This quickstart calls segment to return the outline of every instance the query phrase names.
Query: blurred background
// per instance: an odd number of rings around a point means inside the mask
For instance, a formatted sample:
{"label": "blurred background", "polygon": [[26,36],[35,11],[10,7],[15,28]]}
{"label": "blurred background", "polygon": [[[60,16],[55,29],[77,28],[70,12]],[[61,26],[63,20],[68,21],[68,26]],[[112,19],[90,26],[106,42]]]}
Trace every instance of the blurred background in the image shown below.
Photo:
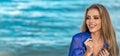
{"label": "blurred background", "polygon": [[119,17],[120,11],[120,0],[80,0],[0,0],[0,56],[68,56],[68,53],[71,40],[73,35],[79,32],[80,32],[80,28],[82,24],[83,19],[85,10],[88,6],[94,3],[100,3],[104,5],[108,10],[109,11],[112,23],[116,32],[117,40],[120,48],[120,15]]}

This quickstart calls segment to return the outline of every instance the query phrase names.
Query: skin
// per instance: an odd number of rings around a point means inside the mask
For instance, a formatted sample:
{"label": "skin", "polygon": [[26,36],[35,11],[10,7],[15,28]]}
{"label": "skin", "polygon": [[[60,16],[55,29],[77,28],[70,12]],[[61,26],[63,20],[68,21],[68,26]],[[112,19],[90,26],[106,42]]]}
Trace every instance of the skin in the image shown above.
{"label": "skin", "polygon": [[91,56],[92,53],[94,56],[109,56],[109,51],[108,53],[107,49],[103,48],[104,41],[103,40],[101,37],[103,36],[101,34],[100,36],[101,24],[101,20],[100,15],[98,10],[93,8],[94,9],[89,9],[87,13],[86,19],[86,23],[88,28],[91,33],[91,38],[88,38],[84,43],[87,49],[87,51],[86,51],[84,56]]}

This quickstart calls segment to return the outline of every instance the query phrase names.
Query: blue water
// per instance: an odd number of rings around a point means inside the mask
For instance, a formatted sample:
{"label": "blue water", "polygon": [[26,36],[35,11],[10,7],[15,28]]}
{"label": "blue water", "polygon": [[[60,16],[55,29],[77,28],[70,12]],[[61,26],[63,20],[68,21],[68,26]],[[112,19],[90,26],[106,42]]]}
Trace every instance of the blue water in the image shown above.
{"label": "blue water", "polygon": [[109,12],[111,17],[112,23],[116,32],[117,40],[120,46],[120,23],[119,25],[120,19],[120,15],[119,17],[120,9],[120,1],[118,0],[107,0],[109,1],[103,0],[95,0],[97,1],[91,0],[2,0],[4,1],[0,1],[0,56],[67,56],[68,54],[69,47],[72,36],[77,33],[80,32],[80,28],[82,24],[84,13],[86,8],[91,4],[96,3],[100,3],[104,5],[105,5]]}

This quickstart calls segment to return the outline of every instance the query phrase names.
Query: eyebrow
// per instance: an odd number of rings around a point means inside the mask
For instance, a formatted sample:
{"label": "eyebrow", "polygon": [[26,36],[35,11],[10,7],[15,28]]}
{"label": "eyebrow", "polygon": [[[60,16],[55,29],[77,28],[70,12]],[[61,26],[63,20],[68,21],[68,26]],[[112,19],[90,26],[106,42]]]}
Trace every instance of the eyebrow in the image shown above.
{"label": "eyebrow", "polygon": [[91,17],[88,15],[86,15],[86,17]]}
{"label": "eyebrow", "polygon": [[99,17],[99,15],[94,15],[94,17]]}
{"label": "eyebrow", "polygon": [[[101,17],[98,15],[92,15],[95,17]],[[90,17],[90,15],[86,15],[86,17]]]}

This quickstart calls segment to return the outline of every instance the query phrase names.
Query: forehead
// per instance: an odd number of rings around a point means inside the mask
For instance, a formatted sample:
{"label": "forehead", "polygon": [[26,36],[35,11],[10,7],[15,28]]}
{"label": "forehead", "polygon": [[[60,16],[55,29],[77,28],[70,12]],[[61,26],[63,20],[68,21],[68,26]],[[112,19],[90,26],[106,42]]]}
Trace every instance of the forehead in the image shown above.
{"label": "forehead", "polygon": [[90,9],[89,9],[87,13],[87,15],[98,15],[99,17],[100,14],[98,10],[94,8]]}

